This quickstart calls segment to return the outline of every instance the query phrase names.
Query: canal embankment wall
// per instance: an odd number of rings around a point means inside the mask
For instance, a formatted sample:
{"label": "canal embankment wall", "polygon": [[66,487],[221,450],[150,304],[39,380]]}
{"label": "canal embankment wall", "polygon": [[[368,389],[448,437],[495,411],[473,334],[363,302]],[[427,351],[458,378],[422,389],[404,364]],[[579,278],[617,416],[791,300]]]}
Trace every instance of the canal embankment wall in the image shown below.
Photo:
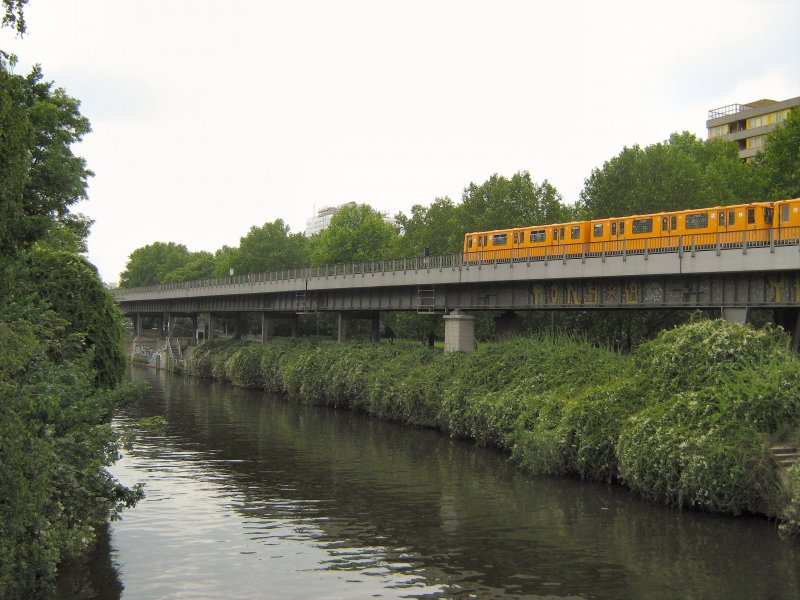
{"label": "canal embankment wall", "polygon": [[517,338],[501,342],[480,344],[474,354],[445,353],[410,343],[359,343],[314,345],[288,342],[210,342],[197,347],[187,365],[190,374],[284,395],[293,401],[359,410],[383,418],[429,427],[505,450],[523,468],[534,474],[561,475],[620,484],[655,502],[728,514],[762,514],[779,519],[781,531],[789,536],[800,532],[800,474],[796,468],[779,464],[769,450],[776,444],[796,444],[800,421],[800,360],[789,348],[789,337],[779,328],[756,329],[722,321],[699,321],[663,333],[628,356],[567,337]]}

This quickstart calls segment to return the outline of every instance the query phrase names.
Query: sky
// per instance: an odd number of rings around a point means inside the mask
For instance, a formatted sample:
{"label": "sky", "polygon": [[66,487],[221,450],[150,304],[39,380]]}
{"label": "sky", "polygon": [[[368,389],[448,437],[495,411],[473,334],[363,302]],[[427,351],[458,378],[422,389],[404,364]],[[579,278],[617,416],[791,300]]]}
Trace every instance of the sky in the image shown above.
{"label": "sky", "polygon": [[568,204],[575,203],[590,173],[629,146],[664,142],[673,131],[688,131],[704,139],[709,109],[766,98],[781,100],[800,96],[800,3],[796,0],[656,0],[328,1],[214,0],[31,0],[25,14],[29,33],[20,39],[8,28],[0,29],[0,48],[19,55],[18,74],[39,62],[46,77],[79,101],[94,130],[72,150],[86,159],[92,172],[87,199],[72,208],[94,220],[87,252],[105,282],[117,282],[133,250],[157,241],[181,243],[193,252],[237,245],[250,228],[281,218],[297,233],[317,209],[354,201],[394,215],[446,196],[457,202],[471,181],[479,185],[495,173],[506,176],[527,170],[536,182],[550,181]]}

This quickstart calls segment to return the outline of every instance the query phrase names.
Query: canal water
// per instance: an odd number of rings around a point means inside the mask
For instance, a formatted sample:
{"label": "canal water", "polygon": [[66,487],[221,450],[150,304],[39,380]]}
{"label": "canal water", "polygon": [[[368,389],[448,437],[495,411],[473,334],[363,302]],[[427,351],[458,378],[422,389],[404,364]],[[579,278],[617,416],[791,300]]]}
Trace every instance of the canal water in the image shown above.
{"label": "canal water", "polygon": [[800,599],[800,543],[779,541],[774,523],[761,518],[730,518],[653,506],[618,487],[528,476],[512,465],[504,454],[428,430],[383,422],[346,411],[299,406],[262,393],[140,368],[131,377],[150,380],[153,388],[143,401],[122,411],[117,424],[126,428],[141,418],[163,414],[169,424],[161,434],[135,429],[135,441],[111,471],[126,484],[145,483],[146,499],[103,532],[92,559],[67,571],[60,585],[62,597],[109,599],[266,599],[411,598]]}

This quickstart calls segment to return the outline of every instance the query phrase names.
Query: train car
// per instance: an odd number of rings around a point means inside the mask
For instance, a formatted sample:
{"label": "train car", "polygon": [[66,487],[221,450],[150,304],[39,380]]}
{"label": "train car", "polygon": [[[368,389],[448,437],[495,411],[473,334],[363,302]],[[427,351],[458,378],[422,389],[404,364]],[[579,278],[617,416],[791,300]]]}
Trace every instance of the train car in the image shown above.
{"label": "train car", "polygon": [[800,240],[800,198],[796,199],[684,210],[530,227],[465,234],[464,259],[471,262],[486,260],[522,260],[551,256],[590,255],[670,251],[682,246],[703,249],[749,245],[765,245],[776,239]]}
{"label": "train car", "polygon": [[774,207],[776,222],[774,225],[776,229],[775,236],[776,241],[783,243],[800,239],[800,198],[786,200],[781,200],[774,203]]}

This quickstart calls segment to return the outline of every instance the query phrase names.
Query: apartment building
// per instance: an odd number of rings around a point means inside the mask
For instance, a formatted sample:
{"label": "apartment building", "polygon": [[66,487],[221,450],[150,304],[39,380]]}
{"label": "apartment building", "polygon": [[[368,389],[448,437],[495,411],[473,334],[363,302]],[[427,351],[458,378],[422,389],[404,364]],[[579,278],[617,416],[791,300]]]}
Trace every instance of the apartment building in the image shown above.
{"label": "apartment building", "polygon": [[766,134],[782,124],[793,107],[800,106],[800,96],[790,99],[779,101],[764,99],[744,104],[732,104],[709,111],[707,123],[708,139],[720,137],[724,139],[734,141],[739,147],[739,157],[748,162],[764,147]]}

